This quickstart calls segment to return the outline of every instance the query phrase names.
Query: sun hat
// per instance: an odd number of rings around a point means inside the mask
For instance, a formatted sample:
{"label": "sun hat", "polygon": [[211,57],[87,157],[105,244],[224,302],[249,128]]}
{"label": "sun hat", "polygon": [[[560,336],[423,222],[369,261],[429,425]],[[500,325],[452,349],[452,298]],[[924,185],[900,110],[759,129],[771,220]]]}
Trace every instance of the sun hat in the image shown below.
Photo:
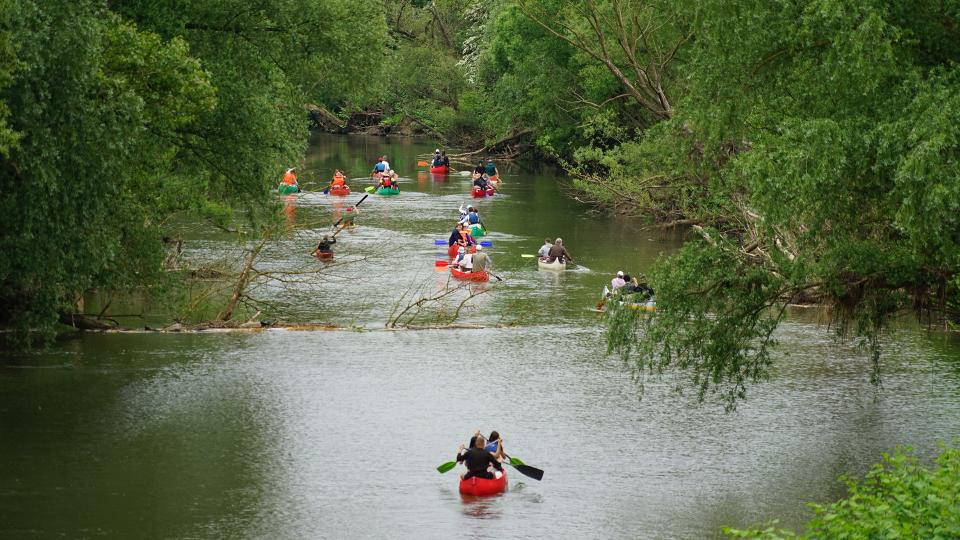
{"label": "sun hat", "polygon": [[624,275],[623,271],[618,271],[616,275],[619,277],[623,277]]}

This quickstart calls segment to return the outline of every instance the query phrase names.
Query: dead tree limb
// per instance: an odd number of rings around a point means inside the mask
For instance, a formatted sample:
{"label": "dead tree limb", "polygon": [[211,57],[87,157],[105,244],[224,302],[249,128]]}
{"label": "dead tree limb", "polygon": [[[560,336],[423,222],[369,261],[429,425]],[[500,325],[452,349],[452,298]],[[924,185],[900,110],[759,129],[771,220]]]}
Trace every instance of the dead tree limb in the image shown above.
{"label": "dead tree limb", "polygon": [[512,134],[504,137],[477,150],[458,154],[447,154],[451,158],[461,158],[494,152],[498,148],[506,147],[513,143],[533,134],[533,129],[524,129]]}

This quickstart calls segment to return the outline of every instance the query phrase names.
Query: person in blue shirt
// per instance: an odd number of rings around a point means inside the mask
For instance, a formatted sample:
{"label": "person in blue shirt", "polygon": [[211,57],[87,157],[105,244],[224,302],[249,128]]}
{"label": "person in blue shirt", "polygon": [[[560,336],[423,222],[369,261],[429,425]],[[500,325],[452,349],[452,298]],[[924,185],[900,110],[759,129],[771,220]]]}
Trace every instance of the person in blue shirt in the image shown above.
{"label": "person in blue shirt", "polygon": [[386,166],[385,157],[379,157],[377,162],[374,166],[372,172],[371,170],[371,175],[374,175],[378,173],[384,173],[386,170]]}
{"label": "person in blue shirt", "polygon": [[470,225],[480,224],[481,222],[479,215],[476,209],[472,207],[469,207],[467,215],[467,219]]}
{"label": "person in blue shirt", "polygon": [[487,443],[484,449],[492,454],[496,458],[501,462],[504,456],[503,442],[497,431],[492,431],[490,435]]}

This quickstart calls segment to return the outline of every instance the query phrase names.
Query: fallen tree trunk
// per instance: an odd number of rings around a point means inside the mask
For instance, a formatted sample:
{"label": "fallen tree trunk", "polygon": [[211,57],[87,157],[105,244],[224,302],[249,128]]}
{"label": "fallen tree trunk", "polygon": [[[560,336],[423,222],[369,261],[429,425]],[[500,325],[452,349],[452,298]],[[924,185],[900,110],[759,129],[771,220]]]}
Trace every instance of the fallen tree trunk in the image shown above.
{"label": "fallen tree trunk", "polygon": [[59,317],[59,322],[66,325],[82,330],[107,330],[116,328],[116,325],[107,324],[97,319],[80,314],[60,312]]}
{"label": "fallen tree trunk", "polygon": [[533,134],[533,129],[524,129],[509,136],[507,136],[496,141],[477,150],[469,152],[457,154],[447,154],[451,158],[461,158],[483,154],[491,154],[502,148],[509,148],[514,143],[525,137]]}
{"label": "fallen tree trunk", "polygon": [[335,115],[323,107],[313,104],[306,104],[305,107],[310,114],[312,120],[317,126],[332,131],[339,131],[346,128],[346,123]]}

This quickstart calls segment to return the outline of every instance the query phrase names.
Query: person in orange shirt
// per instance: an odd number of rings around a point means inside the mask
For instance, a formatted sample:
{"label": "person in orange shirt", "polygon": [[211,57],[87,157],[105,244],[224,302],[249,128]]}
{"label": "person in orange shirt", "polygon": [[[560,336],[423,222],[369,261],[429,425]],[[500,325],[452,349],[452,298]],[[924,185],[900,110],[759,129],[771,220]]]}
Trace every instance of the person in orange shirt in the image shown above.
{"label": "person in orange shirt", "polygon": [[282,180],[284,184],[291,185],[297,185],[296,176],[294,172],[294,168],[289,168],[285,173]]}

